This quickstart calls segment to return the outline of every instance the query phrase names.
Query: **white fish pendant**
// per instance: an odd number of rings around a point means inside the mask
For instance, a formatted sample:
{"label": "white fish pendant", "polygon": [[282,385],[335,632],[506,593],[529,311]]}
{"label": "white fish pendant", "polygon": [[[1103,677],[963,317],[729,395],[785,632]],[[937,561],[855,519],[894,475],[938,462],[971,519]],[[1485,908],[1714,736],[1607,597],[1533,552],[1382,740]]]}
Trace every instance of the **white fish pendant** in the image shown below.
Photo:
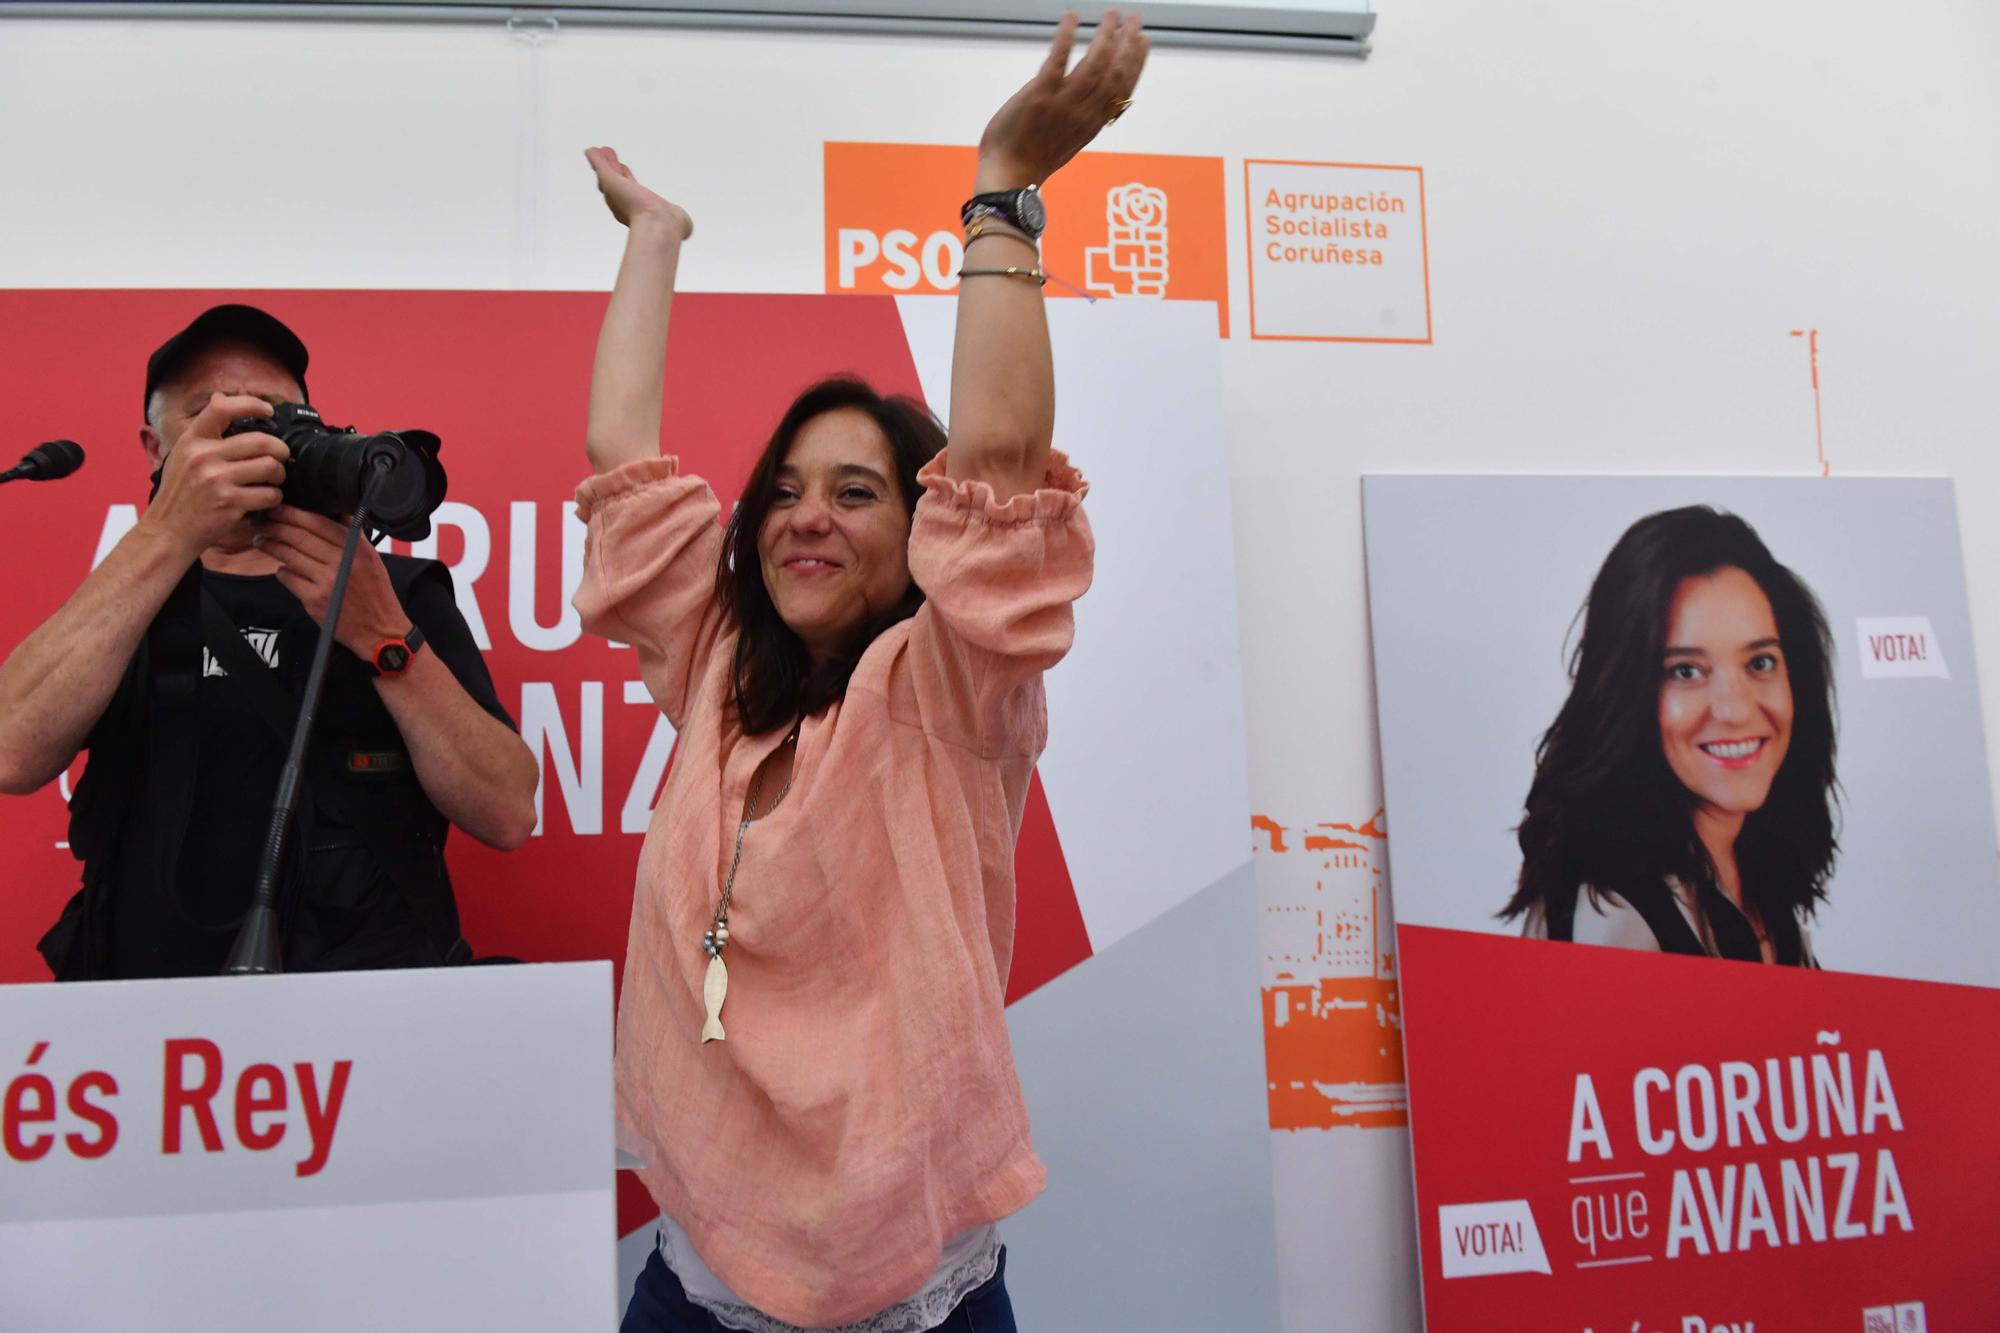
{"label": "white fish pendant", "polygon": [[717,954],[711,956],[705,975],[703,992],[706,1009],[706,1018],[701,1035],[701,1042],[722,1041],[725,1037],[720,1015],[728,987],[728,973],[722,958]]}

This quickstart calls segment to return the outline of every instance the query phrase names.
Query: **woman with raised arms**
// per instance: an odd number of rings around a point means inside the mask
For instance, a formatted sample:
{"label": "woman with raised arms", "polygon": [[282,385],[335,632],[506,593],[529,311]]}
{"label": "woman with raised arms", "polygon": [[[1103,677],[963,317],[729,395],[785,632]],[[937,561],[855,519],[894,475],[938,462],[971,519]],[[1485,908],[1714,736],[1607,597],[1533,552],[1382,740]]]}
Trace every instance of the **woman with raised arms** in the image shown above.
{"label": "woman with raised arms", "polygon": [[1012,1330],[997,1224],[1043,1188],[1002,1013],[1014,931],[1013,855],[1032,768],[1047,738],[1042,674],[1066,653],[1094,557],[1081,476],[1052,448],[1053,372],[1035,241],[1043,225],[1038,187],[1128,105],[1149,45],[1136,17],[1108,13],[1076,69],[1068,69],[1077,20],[1067,15],[1039,72],[995,113],[980,142],[957,319],[948,434],[921,405],[840,377],[806,389],[779,421],[726,526],[711,488],[659,455],[663,363],[677,255],[693,229],[683,210],[642,186],[609,148],[587,154],[610,210],[630,231],[593,368],[587,452],[596,474],[577,493],[589,536],[578,606],[588,630],[635,646],[646,685],[679,734],[675,761],[641,852],[619,1016],[616,1085],[621,1141],[647,1163],[641,1175],[662,1210],[660,1240],[633,1292],[624,1330]]}
{"label": "woman with raised arms", "polygon": [[1516,892],[1503,914],[1523,917],[1530,936],[1816,967],[1804,921],[1823,898],[1836,853],[1832,638],[1814,595],[1740,517],[1700,505],[1652,514],[1630,526],[1607,557],[1588,594],[1566,702],[1538,747],[1536,771],[1517,836],[1524,857]]}

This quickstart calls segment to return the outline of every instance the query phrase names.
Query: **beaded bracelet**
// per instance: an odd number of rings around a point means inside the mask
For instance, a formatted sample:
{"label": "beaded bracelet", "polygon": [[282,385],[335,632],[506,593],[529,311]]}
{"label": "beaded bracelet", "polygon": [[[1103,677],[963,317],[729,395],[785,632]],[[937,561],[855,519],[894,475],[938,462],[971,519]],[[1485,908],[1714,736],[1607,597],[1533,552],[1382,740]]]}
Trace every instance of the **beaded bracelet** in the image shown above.
{"label": "beaded bracelet", "polygon": [[1025,278],[1036,281],[1038,285],[1045,286],[1048,280],[1047,276],[1041,269],[1028,269],[1015,266],[1002,268],[961,268],[957,276],[961,278],[976,276],[1001,276]]}
{"label": "beaded bracelet", "polygon": [[997,223],[989,219],[969,227],[966,236],[966,246],[984,235],[1014,239],[1033,248],[1039,248],[1036,240],[1025,233],[1009,225]]}

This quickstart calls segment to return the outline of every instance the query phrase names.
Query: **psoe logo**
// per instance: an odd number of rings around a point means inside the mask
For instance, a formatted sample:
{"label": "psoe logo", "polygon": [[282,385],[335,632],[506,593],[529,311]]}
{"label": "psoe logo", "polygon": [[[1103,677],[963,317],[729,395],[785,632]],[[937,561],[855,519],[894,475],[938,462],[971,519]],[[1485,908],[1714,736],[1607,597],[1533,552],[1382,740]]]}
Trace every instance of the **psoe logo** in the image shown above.
{"label": "psoe logo", "polygon": [[1164,298],[1169,278],[1168,193],[1157,187],[1133,181],[1109,190],[1105,200],[1106,244],[1085,249],[1085,286],[1092,291],[1114,296]]}
{"label": "psoe logo", "polygon": [[[1048,223],[1040,245],[1039,267],[1048,275],[1047,296],[1213,302],[1220,332],[1226,338],[1229,300],[1221,158],[1084,152],[1048,181],[1042,192]],[[824,231],[826,288],[830,293],[947,294],[957,291],[967,252],[957,214],[977,170],[974,149],[943,146],[828,142],[824,146]],[[974,248],[975,262],[981,267],[1033,266],[1036,258],[1022,247],[987,241],[990,253]]]}
{"label": "psoe logo", "polygon": [[1863,1333],[1927,1333],[1924,1303],[1920,1302],[1904,1302],[1891,1306],[1869,1307],[1863,1311]]}
{"label": "psoe logo", "polygon": [[[1164,189],[1135,181],[1109,189],[1104,200],[1105,244],[1085,247],[1084,287],[1092,294],[1116,297],[1165,298],[1169,280],[1168,195]],[[923,285],[945,292],[957,287],[965,247],[958,232],[940,229],[921,236],[909,228],[893,228],[880,233],[864,227],[840,227],[835,238],[839,290],[854,291],[864,271],[895,292],[911,292]]]}
{"label": "psoe logo", "polygon": [[839,269],[839,291],[854,291],[863,272],[895,292],[912,292],[924,284],[937,291],[950,291],[957,287],[963,260],[963,243],[958,234],[943,229],[922,236],[907,228],[892,228],[881,234],[864,227],[843,227],[838,230],[836,243]]}

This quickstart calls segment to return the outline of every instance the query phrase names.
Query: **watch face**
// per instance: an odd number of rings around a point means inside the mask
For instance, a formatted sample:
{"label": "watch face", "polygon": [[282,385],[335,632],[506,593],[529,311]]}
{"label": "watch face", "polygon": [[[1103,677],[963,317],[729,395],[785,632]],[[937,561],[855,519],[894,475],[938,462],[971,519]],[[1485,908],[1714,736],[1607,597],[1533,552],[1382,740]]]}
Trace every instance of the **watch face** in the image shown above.
{"label": "watch face", "polygon": [[1046,226],[1046,213],[1038,190],[1025,189],[1017,197],[1017,209],[1022,227],[1032,234],[1039,234]]}
{"label": "watch face", "polygon": [[395,673],[403,670],[410,659],[410,654],[407,648],[400,644],[389,644],[378,650],[376,661],[379,669],[386,673]]}

